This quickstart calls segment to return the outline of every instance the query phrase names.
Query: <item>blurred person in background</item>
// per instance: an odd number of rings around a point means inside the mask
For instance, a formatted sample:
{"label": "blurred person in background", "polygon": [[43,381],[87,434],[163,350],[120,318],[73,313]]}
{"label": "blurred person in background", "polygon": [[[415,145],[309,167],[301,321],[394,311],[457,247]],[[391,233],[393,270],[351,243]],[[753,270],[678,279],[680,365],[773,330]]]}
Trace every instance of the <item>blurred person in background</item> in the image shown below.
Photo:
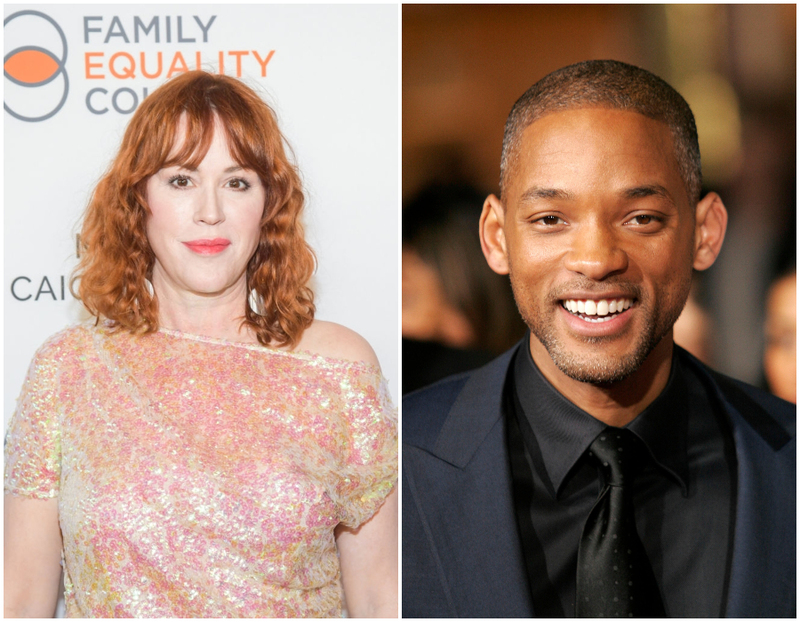
{"label": "blurred person in background", "polygon": [[493,272],[486,263],[481,252],[478,226],[484,195],[468,185],[430,185],[404,207],[402,231],[402,304],[403,392],[407,393],[449,375],[481,366],[512,345],[524,334],[525,328],[516,310],[508,279]]}
{"label": "blurred person in background", "polygon": [[714,325],[712,317],[704,306],[700,303],[697,288],[697,281],[694,281],[688,300],[681,314],[673,327],[674,339],[675,343],[683,348],[707,365],[713,365],[713,343]]}
{"label": "blurred person in background", "polygon": [[765,330],[764,371],[770,391],[785,400],[796,403],[796,297],[796,269],[792,268],[790,272],[783,274],[773,281],[767,295]]}

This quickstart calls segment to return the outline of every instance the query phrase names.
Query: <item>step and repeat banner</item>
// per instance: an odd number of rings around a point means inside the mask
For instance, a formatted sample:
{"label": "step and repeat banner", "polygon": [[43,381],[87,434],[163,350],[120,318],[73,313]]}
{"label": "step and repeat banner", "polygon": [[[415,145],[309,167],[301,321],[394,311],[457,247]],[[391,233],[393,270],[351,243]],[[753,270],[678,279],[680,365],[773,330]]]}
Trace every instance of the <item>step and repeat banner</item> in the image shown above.
{"label": "step and repeat banner", "polygon": [[132,113],[149,94],[167,79],[194,68],[238,77],[256,90],[274,109],[304,179],[307,199],[305,218],[308,239],[320,263],[312,284],[316,295],[317,317],[346,325],[363,335],[375,348],[394,397],[399,398],[398,378],[399,214],[398,6],[274,5],[4,5],[5,341],[5,421],[10,418],[32,355],[49,335],[89,317],[69,291],[69,277],[77,261],[76,244],[80,218],[93,188],[113,158]]}

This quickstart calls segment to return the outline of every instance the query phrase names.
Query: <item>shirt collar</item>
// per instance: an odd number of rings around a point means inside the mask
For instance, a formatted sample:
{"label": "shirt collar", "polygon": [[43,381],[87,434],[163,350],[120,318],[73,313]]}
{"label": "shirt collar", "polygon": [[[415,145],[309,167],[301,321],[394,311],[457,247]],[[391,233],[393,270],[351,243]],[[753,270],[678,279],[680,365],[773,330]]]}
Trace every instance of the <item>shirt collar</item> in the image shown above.
{"label": "shirt collar", "polygon": [[[557,497],[574,466],[606,425],[575,405],[560,393],[544,377],[534,362],[530,353],[529,340],[525,339],[520,347],[522,351],[515,358],[515,386],[523,412],[538,441],[544,466]],[[684,377],[673,350],[670,375],[666,386],[656,399],[626,427],[635,433],[645,444],[655,463],[681,487],[684,496],[688,495],[688,471],[687,438],[690,406]]]}

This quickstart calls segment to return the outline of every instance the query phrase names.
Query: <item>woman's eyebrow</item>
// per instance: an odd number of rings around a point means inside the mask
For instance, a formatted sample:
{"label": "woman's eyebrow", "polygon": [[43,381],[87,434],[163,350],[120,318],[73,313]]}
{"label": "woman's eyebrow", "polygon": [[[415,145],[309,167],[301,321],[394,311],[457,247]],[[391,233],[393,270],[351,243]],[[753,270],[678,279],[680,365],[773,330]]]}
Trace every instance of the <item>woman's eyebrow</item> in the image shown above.
{"label": "woman's eyebrow", "polygon": [[[196,172],[199,168],[183,164],[175,164],[174,167],[180,170],[185,170],[191,172]],[[235,165],[225,169],[225,170],[222,172],[226,174],[244,170],[249,170],[239,165]]]}

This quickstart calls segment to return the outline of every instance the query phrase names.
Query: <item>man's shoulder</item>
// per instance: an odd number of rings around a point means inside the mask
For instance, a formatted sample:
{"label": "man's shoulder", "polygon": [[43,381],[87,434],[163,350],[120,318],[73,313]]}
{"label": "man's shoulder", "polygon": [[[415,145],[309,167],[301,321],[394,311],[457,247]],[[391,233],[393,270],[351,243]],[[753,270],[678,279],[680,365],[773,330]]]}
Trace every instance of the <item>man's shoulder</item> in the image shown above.
{"label": "man's shoulder", "polygon": [[682,351],[683,360],[689,365],[695,368],[710,390],[714,391],[724,404],[774,447],[779,448],[796,436],[796,405],[786,401],[761,389],[725,375],[708,367],[686,352]]}
{"label": "man's shoulder", "polygon": [[402,404],[402,415],[403,443],[425,447],[432,446],[436,439],[447,416],[461,391],[474,372],[474,370],[445,378],[429,386],[415,391],[403,397]]}
{"label": "man's shoulder", "polygon": [[432,446],[450,412],[467,386],[482,392],[501,393],[506,372],[517,345],[486,365],[472,370],[447,377],[429,386],[417,390],[404,396],[402,401],[403,443],[423,447]]}

